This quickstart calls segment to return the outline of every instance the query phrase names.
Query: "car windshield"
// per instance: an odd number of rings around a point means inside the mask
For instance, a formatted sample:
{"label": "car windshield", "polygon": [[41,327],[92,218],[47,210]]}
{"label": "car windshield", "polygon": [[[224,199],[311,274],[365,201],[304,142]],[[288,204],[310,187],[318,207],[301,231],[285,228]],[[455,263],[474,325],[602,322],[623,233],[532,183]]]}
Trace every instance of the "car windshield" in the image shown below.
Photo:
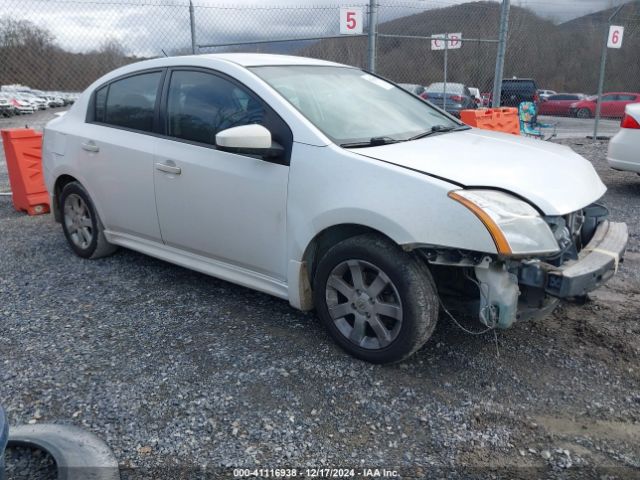
{"label": "car windshield", "polygon": [[404,141],[431,131],[435,126],[438,131],[448,130],[461,126],[461,124],[435,109],[417,97],[388,82],[355,68],[327,66],[260,66],[251,69],[269,84],[335,143],[342,145],[385,139],[382,143],[391,143],[395,141]]}

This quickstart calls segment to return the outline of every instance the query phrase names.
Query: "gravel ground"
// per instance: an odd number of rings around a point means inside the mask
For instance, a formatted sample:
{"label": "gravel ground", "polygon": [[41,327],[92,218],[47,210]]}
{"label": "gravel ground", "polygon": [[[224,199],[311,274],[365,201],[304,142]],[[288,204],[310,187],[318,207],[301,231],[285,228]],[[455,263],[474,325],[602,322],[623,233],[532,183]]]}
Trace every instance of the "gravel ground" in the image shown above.
{"label": "gravel ground", "polygon": [[[637,320],[640,301],[640,176],[608,170],[604,158],[607,144],[562,140],[594,163],[609,189],[604,199],[614,218],[628,222],[632,236],[628,256],[617,277],[582,306],[565,302],[549,319],[518,325],[507,331],[478,336],[465,335],[442,316],[433,338],[414,357],[399,365],[375,366],[352,359],[335,346],[313,315],[294,311],[286,302],[123,249],[109,258],[89,262],[73,255],[50,215],[31,217],[15,212],[8,197],[0,197],[0,396],[12,424],[47,422],[79,425],[95,433],[110,445],[119,461],[123,478],[220,478],[231,475],[227,467],[297,467],[300,477],[306,467],[394,468],[405,478],[612,478],[640,478],[640,327]],[[4,163],[0,157],[0,191],[9,188]],[[51,114],[42,112],[29,119],[36,126]],[[0,129],[10,121],[0,119]]]}

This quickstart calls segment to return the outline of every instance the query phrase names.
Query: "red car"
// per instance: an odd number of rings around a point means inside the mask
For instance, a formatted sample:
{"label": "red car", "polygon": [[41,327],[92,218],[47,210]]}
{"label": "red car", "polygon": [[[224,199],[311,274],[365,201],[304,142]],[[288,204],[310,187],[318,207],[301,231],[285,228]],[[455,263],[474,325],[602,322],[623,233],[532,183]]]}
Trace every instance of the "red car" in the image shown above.
{"label": "red car", "polygon": [[[640,93],[620,92],[604,93],[601,100],[601,115],[604,117],[623,117],[626,105],[633,103],[640,103]],[[569,110],[571,115],[580,118],[590,118],[595,116],[596,106],[596,96],[592,96],[572,104]]]}
{"label": "red car", "polygon": [[569,116],[572,104],[576,103],[586,98],[586,96],[582,94],[573,94],[562,93],[550,95],[546,100],[541,100],[538,106],[538,114],[543,115],[550,115]]}

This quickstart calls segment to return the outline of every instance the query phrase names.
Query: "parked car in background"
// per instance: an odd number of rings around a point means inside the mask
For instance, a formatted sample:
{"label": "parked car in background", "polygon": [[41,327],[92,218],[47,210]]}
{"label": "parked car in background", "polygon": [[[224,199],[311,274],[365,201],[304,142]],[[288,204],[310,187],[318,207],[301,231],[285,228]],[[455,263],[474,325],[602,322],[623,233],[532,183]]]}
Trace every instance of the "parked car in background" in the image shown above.
{"label": "parked car in background", "polygon": [[539,98],[537,86],[535,80],[528,78],[511,78],[511,79],[502,79],[501,100],[500,105],[507,107],[518,107],[523,102],[529,102],[538,103],[540,99]]}
{"label": "parked car in background", "polygon": [[[315,311],[337,344],[358,358],[377,363],[400,361],[417,351],[435,331],[443,294],[472,307],[476,321],[488,328],[509,328],[514,322],[548,315],[561,298],[585,295],[613,277],[628,241],[627,225],[608,221],[606,209],[595,204],[607,191],[591,163],[567,147],[469,127],[403,89],[359,69],[316,59],[276,55],[238,53],[160,58],[124,66],[95,81],[66,114],[50,121],[45,128],[42,152],[43,171],[53,213],[74,253],[86,259],[112,254],[119,245],[288,300],[294,308]],[[471,101],[467,88],[450,86]]]}
{"label": "parked car in background", "polygon": [[538,90],[538,94],[541,101],[547,100],[550,96],[558,94],[557,93],[557,92],[552,90],[548,90],[542,89],[543,90]]}
{"label": "parked car in background", "polygon": [[613,169],[633,172],[640,174],[640,103],[635,104],[628,104],[625,108],[625,113],[621,122],[621,128],[617,134],[610,140],[608,150],[607,160],[609,164]]}
{"label": "parked car in background", "polygon": [[10,96],[11,98],[11,102],[15,108],[18,114],[27,114],[34,113],[38,108],[30,101],[15,94]]}
{"label": "parked car in background", "polygon": [[543,115],[549,115],[570,116],[570,109],[573,104],[587,97],[583,94],[577,94],[561,93],[557,94],[551,95],[545,99],[542,99],[538,106],[538,114]]}
{"label": "parked car in background", "polygon": [[15,115],[16,110],[9,97],[4,94],[0,94],[0,116],[7,117]]}
{"label": "parked car in background", "polygon": [[415,84],[410,84],[402,83],[397,85],[415,95],[420,96],[424,93],[425,89],[425,87],[421,85]]}
{"label": "parked car in background", "polygon": [[46,100],[36,96],[36,95],[26,92],[19,92],[15,95],[20,99],[30,103],[34,108],[34,110],[44,110],[48,107],[48,103]]}
{"label": "parked car in background", "polygon": [[[640,103],[640,93],[624,92],[609,92],[603,94],[601,101],[601,116],[606,117],[621,118],[625,113],[625,107],[630,104],[636,103]],[[591,96],[580,101],[576,102],[570,106],[570,115],[580,118],[591,118],[595,116],[596,108],[597,96]]]}
{"label": "parked car in background", "polygon": [[447,83],[445,93],[445,84],[440,82],[430,84],[421,96],[422,97],[438,107],[443,109],[454,116],[459,117],[461,110],[478,108],[474,99],[468,88],[464,84],[456,83]]}
{"label": "parked car in background", "polygon": [[482,106],[482,97],[479,89],[474,87],[468,87],[469,91],[471,94],[477,106],[480,107]]}

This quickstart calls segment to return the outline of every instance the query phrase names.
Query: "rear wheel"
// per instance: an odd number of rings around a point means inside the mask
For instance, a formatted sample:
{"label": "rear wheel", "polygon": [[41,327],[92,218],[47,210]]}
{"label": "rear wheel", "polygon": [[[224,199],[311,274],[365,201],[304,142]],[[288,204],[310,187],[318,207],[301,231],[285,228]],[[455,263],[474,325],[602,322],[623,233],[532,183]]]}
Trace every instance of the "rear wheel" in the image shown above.
{"label": "rear wheel", "polygon": [[430,273],[422,262],[381,235],[367,234],[346,239],[333,247],[320,259],[314,281],[314,302],[319,316],[333,338],[344,349],[355,357],[375,363],[385,363],[401,361],[417,351],[431,335],[435,327],[438,314],[438,298]]}
{"label": "rear wheel", "polygon": [[107,242],[104,233],[104,228],[98,216],[92,201],[83,186],[77,182],[70,182],[64,186],[60,196],[60,207],[63,230],[69,244],[77,255],[84,258],[99,258],[113,253],[117,247]]}
{"label": "rear wheel", "polygon": [[589,109],[587,108],[582,108],[577,111],[577,117],[579,118],[586,119],[591,117],[591,113]]}

